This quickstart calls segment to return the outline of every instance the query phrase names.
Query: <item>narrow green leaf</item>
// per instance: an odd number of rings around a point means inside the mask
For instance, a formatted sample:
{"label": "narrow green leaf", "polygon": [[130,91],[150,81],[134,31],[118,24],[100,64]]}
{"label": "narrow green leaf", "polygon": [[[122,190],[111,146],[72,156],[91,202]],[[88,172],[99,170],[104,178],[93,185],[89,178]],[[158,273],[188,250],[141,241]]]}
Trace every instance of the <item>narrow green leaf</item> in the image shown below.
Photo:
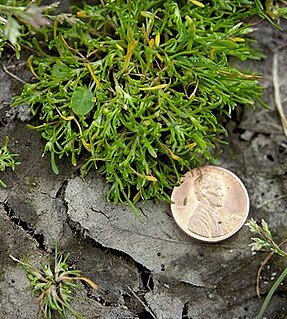
{"label": "narrow green leaf", "polygon": [[287,268],[285,268],[278,278],[276,280],[270,289],[262,305],[259,313],[256,318],[257,319],[262,319],[265,311],[273,295],[279,286],[287,276]]}
{"label": "narrow green leaf", "polygon": [[51,152],[50,158],[51,164],[51,165],[53,172],[57,175],[59,174],[59,170],[56,164],[55,159],[55,154],[52,150]]}

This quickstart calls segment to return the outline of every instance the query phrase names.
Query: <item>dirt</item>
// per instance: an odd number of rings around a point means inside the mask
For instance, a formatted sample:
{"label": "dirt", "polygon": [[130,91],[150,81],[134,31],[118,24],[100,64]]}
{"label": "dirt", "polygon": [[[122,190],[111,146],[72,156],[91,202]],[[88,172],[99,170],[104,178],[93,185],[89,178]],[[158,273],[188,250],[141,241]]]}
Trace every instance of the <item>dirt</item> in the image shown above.
{"label": "dirt", "polygon": [[[19,154],[20,165],[13,172],[8,170],[1,175],[7,185],[6,189],[0,189],[0,319],[26,319],[37,318],[38,307],[36,299],[32,295],[25,272],[10,259],[9,254],[19,258],[25,256],[37,265],[53,255],[54,242],[59,241],[60,249],[70,253],[70,265],[81,270],[83,274],[97,283],[99,288],[93,292],[86,285],[74,301],[73,306],[89,319],[101,318],[106,319],[150,318],[165,319],[254,319],[263,301],[257,297],[255,289],[256,273],[266,253],[252,253],[249,246],[251,236],[247,225],[229,239],[217,244],[204,244],[190,238],[177,228],[172,218],[169,205],[165,203],[148,202],[139,206],[145,217],[141,224],[134,216],[128,206],[106,203],[105,195],[109,186],[95,172],[83,180],[79,175],[79,171],[64,160],[60,162],[60,175],[52,174],[48,155],[42,156],[44,142],[36,132],[27,129],[25,120],[30,118],[24,105],[20,110],[10,110],[11,97],[19,91],[22,84],[2,70],[7,63],[10,71],[27,80],[29,76],[21,65],[7,54],[0,63],[0,145],[6,135],[10,135],[10,146],[12,151]],[[270,109],[264,109],[258,106],[251,108],[239,108],[227,124],[229,145],[222,146],[222,155],[217,164],[231,170],[242,179],[250,196],[251,207],[249,216],[257,220],[265,218],[278,241],[287,238],[286,217],[287,195],[287,142],[275,107],[272,76],[272,61],[276,50],[280,64],[279,73],[282,102],[286,105],[287,62],[286,32],[281,32],[266,23],[259,25],[256,35],[267,58],[259,62],[242,65],[263,74],[262,84],[265,88],[264,100],[270,105]],[[287,318],[287,287],[285,281],[276,292],[264,316],[269,319]],[[274,256],[265,268],[260,282],[262,297],[266,295],[274,280],[287,263]]]}

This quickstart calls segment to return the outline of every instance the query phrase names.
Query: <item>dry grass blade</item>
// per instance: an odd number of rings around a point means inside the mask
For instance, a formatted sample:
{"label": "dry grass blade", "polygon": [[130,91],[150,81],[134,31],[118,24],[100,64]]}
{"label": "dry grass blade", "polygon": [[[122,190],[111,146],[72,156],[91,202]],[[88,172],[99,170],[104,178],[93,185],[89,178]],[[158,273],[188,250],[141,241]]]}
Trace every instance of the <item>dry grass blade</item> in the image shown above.
{"label": "dry grass blade", "polygon": [[[256,292],[258,297],[261,298],[260,291],[260,285],[259,287],[260,281],[260,276],[262,271],[264,267],[270,259],[271,259],[275,252],[273,251],[271,251],[264,259],[261,263],[261,264],[258,270],[256,280]],[[278,245],[280,247],[285,246],[283,245],[287,243],[287,239],[283,241]]]}
{"label": "dry grass blade", "polygon": [[285,115],[284,110],[281,99],[280,92],[280,87],[278,71],[278,52],[275,52],[273,56],[273,67],[272,71],[273,79],[274,93],[275,105],[279,114],[281,121],[283,130],[286,137],[287,137],[287,120]]}
{"label": "dry grass blade", "polygon": [[142,305],[146,311],[150,314],[152,318],[157,319],[157,318],[153,313],[149,307],[140,299],[132,289],[128,286],[127,287],[128,289],[132,294]]}
{"label": "dry grass blade", "polygon": [[6,73],[18,81],[22,82],[20,83],[26,84],[27,82],[23,80],[8,70],[8,69],[4,63],[3,65],[3,69],[5,73]]}
{"label": "dry grass blade", "polygon": [[257,273],[256,282],[256,293],[259,298],[261,298],[260,291],[260,276],[262,271],[264,267],[267,263],[272,257],[274,255],[274,251],[271,252],[265,257],[263,261],[262,261]]}

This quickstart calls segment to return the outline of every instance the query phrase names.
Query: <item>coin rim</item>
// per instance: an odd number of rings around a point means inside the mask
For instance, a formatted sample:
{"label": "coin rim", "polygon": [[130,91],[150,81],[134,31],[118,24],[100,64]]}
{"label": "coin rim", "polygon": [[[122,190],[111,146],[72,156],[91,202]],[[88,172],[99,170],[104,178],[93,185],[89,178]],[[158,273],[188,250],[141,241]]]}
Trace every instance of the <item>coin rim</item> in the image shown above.
{"label": "coin rim", "polygon": [[[175,216],[175,213],[173,207],[177,206],[173,202],[171,205],[171,209],[172,215],[176,223],[179,227],[182,230],[188,235],[191,237],[203,242],[214,243],[216,243],[224,240],[229,238],[239,231],[242,227],[246,221],[249,214],[250,206],[250,204],[249,195],[245,186],[239,177],[231,171],[225,168],[219,166],[211,165],[207,165],[202,167],[192,169],[191,171],[187,171],[184,175],[184,178],[187,174],[191,174],[191,172],[195,170],[202,171],[209,168],[217,170],[220,170],[225,172],[232,176],[235,180],[239,182],[240,186],[241,186],[246,199],[246,208],[245,212],[244,217],[238,227],[237,227],[232,231],[227,234],[221,236],[208,238],[209,237],[204,237],[197,234],[184,228],[178,222]],[[179,186],[174,187],[171,196],[172,200],[173,196],[175,189],[181,187],[182,184]]]}

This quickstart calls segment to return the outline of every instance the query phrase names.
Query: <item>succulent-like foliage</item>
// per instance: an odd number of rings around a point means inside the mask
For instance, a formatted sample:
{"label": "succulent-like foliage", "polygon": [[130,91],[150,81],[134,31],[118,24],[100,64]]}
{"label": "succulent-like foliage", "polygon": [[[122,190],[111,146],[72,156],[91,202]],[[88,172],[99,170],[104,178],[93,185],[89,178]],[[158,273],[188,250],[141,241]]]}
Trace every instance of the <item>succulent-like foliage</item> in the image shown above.
{"label": "succulent-like foliage", "polygon": [[69,156],[73,165],[81,164],[84,174],[94,167],[112,184],[107,198],[115,202],[124,201],[131,203],[152,198],[170,200],[169,193],[173,186],[179,184],[182,172],[213,159],[215,144],[225,130],[222,124],[222,117],[229,116],[238,104],[254,105],[260,98],[262,89],[258,83],[258,76],[238,69],[235,65],[234,60],[258,59],[261,55],[252,48],[252,40],[247,36],[254,29],[244,21],[255,14],[268,15],[259,1],[211,1],[205,2],[193,1],[153,0],[131,1],[116,0],[112,1],[102,1],[96,6],[85,5],[82,9],[74,9],[74,24],[61,23],[58,18],[52,26],[44,28],[45,42],[34,39],[28,44],[40,53],[40,57],[30,57],[29,63],[36,82],[25,85],[22,94],[14,100],[14,105],[25,103],[29,105],[34,116],[40,120],[35,127],[46,141],[44,153],[50,153],[53,171],[58,174],[57,157]]}

